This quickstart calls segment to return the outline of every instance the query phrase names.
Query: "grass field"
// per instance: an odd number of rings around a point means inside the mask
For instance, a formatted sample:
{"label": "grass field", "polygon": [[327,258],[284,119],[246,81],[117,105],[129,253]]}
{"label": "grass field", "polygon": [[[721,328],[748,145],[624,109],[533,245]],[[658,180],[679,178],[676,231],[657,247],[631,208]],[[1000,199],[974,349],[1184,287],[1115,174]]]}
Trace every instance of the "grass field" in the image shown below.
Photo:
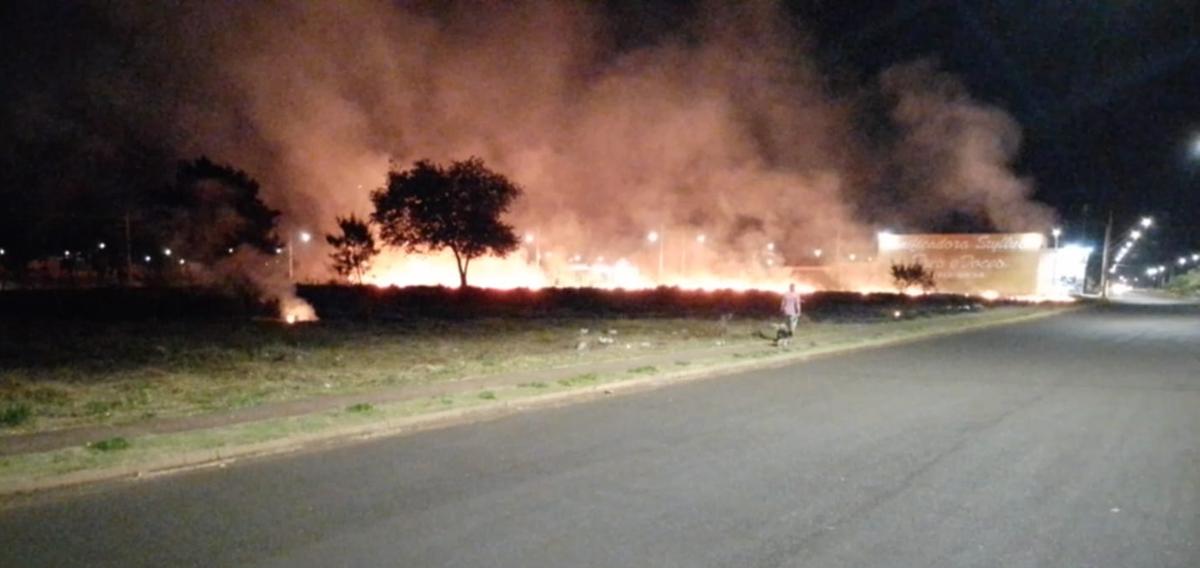
{"label": "grass field", "polygon": [[755,320],[714,321],[691,319],[598,320],[590,319],[530,320],[487,319],[463,322],[440,320],[371,325],[343,322],[288,326],[272,322],[221,323],[193,322],[176,324],[134,323],[43,322],[5,326],[0,333],[0,434],[100,423],[128,422],[156,416],[178,416],[261,404],[265,402],[428,382],[621,357],[633,353],[691,347],[731,341],[762,341],[754,335],[766,322]]}
{"label": "grass field", "polygon": [[[88,425],[132,423],[155,417],[178,417],[325,395],[357,393],[473,377],[603,361],[707,347],[753,345],[768,348],[775,321],[758,318],[707,318],[673,319],[584,318],[562,319],[493,318],[464,321],[433,319],[386,323],[336,321],[290,326],[271,321],[153,323],[149,322],[91,323],[84,321],[15,322],[0,329],[0,436]],[[949,325],[944,316],[851,323],[822,322],[803,325],[792,345],[808,349]],[[995,312],[1027,311],[1038,308],[1005,308],[957,316],[967,323]],[[631,369],[628,376],[657,374],[664,369],[648,365]]]}

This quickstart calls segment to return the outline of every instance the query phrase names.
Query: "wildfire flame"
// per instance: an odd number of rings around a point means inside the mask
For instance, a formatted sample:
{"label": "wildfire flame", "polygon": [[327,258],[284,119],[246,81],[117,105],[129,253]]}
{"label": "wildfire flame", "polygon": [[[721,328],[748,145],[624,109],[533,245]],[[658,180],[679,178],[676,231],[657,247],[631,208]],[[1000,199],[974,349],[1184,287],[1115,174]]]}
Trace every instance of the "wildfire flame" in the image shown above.
{"label": "wildfire flame", "polygon": [[[495,289],[538,289],[554,287],[589,287],[607,289],[648,289],[663,285],[688,290],[719,290],[724,289],[744,291],[762,289],[785,290],[789,284],[795,284],[798,293],[807,294],[817,291],[818,287],[793,277],[786,268],[777,268],[752,277],[736,277],[712,274],[699,270],[688,274],[670,273],[660,280],[646,274],[628,259],[621,258],[611,261],[603,257],[586,260],[580,255],[572,255],[562,260],[542,259],[540,264],[516,256],[505,258],[484,257],[472,262],[468,275],[471,286]],[[459,283],[452,256],[448,253],[408,255],[396,254],[382,257],[363,279],[365,283],[379,287],[432,286],[457,287]]]}

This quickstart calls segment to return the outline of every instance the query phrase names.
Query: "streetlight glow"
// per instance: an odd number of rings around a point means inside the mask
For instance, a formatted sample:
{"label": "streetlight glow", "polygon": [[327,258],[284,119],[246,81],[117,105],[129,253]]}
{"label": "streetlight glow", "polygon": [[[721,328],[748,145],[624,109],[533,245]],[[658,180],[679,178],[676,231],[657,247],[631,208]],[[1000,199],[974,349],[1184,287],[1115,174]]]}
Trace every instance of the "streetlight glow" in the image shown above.
{"label": "streetlight glow", "polygon": [[169,248],[165,248],[164,251],[164,255],[168,257],[170,257],[172,254],[172,250]]}
{"label": "streetlight glow", "polygon": [[658,232],[651,230],[647,235],[647,240],[652,243],[658,242],[660,237]]}
{"label": "streetlight glow", "polygon": [[1057,237],[1061,236],[1062,232],[1062,228],[1055,227],[1052,231],[1052,236]]}
{"label": "streetlight glow", "polygon": [[704,234],[699,234],[696,238],[696,242],[701,245],[705,244],[706,240],[706,235]]}
{"label": "streetlight glow", "polygon": [[312,236],[309,232],[305,231],[301,231],[298,235],[302,243],[306,243],[311,242]]}
{"label": "streetlight glow", "polygon": [[102,242],[98,243],[98,249],[103,250],[105,250],[107,245],[106,244],[105,242]]}
{"label": "streetlight glow", "polygon": [[531,233],[525,233],[524,238],[524,242],[528,244],[532,244],[534,242],[535,238],[533,234]]}
{"label": "streetlight glow", "polygon": [[815,249],[814,248],[813,255],[818,258],[819,258],[823,255],[823,250],[819,248]]}
{"label": "streetlight glow", "polygon": [[1143,217],[1140,221],[1141,226],[1145,228],[1149,228],[1153,223],[1153,219],[1150,217]]}

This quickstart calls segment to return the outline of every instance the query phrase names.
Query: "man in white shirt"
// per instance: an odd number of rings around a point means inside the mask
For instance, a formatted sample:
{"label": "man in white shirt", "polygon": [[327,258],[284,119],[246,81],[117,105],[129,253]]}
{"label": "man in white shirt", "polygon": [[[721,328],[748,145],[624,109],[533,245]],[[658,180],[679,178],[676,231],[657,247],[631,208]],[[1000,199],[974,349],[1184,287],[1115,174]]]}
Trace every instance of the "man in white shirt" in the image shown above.
{"label": "man in white shirt", "polygon": [[793,335],[801,313],[802,305],[802,301],[799,294],[795,290],[795,284],[790,284],[788,291],[783,295],[781,305],[781,311],[786,318],[788,335],[789,338]]}

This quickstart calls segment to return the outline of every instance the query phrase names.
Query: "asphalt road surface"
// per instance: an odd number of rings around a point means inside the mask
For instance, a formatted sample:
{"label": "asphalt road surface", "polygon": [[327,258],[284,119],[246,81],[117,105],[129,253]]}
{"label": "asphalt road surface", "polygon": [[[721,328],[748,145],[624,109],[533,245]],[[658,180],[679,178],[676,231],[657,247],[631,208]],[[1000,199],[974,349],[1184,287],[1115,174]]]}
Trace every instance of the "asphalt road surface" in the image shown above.
{"label": "asphalt road surface", "polygon": [[60,495],[0,512],[0,566],[502,566],[506,567],[1017,566],[1200,567],[1200,307],[1143,305],[1093,309],[1058,317],[526,414],[489,422]]}

